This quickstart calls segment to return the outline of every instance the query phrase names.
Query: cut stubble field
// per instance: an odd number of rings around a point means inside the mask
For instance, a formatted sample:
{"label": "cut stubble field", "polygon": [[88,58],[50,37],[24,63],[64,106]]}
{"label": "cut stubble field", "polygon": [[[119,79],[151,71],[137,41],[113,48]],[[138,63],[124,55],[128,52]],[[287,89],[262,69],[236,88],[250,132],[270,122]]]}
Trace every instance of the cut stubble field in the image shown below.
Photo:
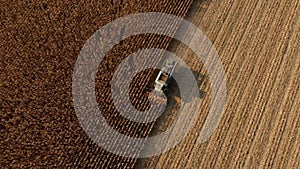
{"label": "cut stubble field", "polygon": [[[247,1],[195,2],[189,10],[194,14],[188,14],[185,18],[201,28],[216,46],[227,74],[228,99],[224,114],[217,130],[208,142],[199,145],[197,141],[198,134],[205,119],[205,112],[209,107],[209,102],[204,100],[201,110],[204,115],[198,119],[197,123],[188,136],[182,143],[172,150],[160,156],[140,160],[137,168],[142,166],[148,168],[269,168],[299,168],[299,76],[300,72],[299,67],[299,1],[267,1]],[[193,53],[182,45],[175,42],[170,48],[188,59],[192,59]],[[205,73],[199,65],[195,64],[194,70]],[[209,85],[205,85],[205,90],[209,91]]]}

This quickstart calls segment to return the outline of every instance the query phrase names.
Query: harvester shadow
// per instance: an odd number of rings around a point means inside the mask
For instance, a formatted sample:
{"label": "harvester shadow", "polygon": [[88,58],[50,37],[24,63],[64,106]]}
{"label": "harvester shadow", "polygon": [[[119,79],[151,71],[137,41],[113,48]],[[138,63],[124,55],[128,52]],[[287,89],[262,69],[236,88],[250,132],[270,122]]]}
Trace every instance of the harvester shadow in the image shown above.
{"label": "harvester shadow", "polygon": [[[192,102],[191,101],[192,99],[196,97],[200,99],[203,99],[205,96],[206,92],[200,89],[201,85],[203,85],[205,79],[205,75],[200,73],[200,72],[192,70],[192,72],[195,78],[197,84],[196,88],[198,88],[199,95],[197,95],[197,92],[194,92],[191,90],[190,89],[188,93],[181,93],[178,85],[175,79],[172,76],[171,78],[168,89],[165,93],[168,99],[174,100],[176,98],[180,98],[180,100],[186,103]],[[175,72],[179,77],[183,77],[185,76],[184,72],[189,71],[191,70],[181,70],[187,68],[179,67],[178,67]],[[186,82],[184,87],[186,87],[192,89],[194,83],[192,83]]]}

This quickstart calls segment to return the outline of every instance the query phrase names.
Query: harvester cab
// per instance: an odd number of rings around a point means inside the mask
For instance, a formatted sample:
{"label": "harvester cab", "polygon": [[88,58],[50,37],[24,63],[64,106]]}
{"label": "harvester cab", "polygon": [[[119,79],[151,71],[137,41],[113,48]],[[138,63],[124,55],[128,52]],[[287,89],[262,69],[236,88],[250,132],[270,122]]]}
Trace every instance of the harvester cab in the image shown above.
{"label": "harvester cab", "polygon": [[177,62],[173,61],[167,60],[164,64],[162,69],[161,70],[158,74],[155,80],[154,85],[154,89],[155,91],[164,92],[168,89],[168,85],[170,81],[173,74],[175,68],[177,64]]}

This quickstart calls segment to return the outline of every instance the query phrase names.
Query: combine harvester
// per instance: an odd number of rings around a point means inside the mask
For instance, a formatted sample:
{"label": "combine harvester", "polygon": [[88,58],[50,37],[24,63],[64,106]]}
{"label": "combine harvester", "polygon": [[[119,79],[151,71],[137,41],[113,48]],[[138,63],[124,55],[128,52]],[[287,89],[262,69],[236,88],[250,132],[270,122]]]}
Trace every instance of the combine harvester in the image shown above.
{"label": "combine harvester", "polygon": [[[159,72],[154,82],[149,85],[148,84],[147,91],[148,89],[147,93],[149,97],[153,99],[162,101],[166,101],[166,98],[164,93],[168,90],[168,86],[170,82],[175,68],[178,62],[170,60],[166,60],[162,68]],[[152,79],[151,83],[153,81]]]}

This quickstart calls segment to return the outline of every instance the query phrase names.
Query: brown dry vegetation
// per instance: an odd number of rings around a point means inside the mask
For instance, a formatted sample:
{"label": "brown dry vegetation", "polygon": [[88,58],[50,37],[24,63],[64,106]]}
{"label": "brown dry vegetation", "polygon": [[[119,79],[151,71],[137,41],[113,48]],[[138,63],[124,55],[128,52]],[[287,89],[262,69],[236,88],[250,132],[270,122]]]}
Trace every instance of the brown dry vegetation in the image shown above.
{"label": "brown dry vegetation", "polygon": [[[192,1],[162,1],[92,1],[88,2],[82,1],[41,2],[21,1],[11,3],[2,1],[0,6],[1,18],[1,41],[1,77],[1,101],[0,105],[1,117],[1,168],[50,167],[93,168],[132,168],[136,159],[120,157],[105,151],[90,140],[80,126],[73,108],[71,85],[73,69],[80,50],[87,39],[97,30],[109,22],[119,17],[139,12],[164,12],[183,17]],[[110,90],[106,86],[112,76],[112,72],[121,60],[131,53],[142,48],[156,47],[165,48],[171,39],[164,37],[158,37],[151,35],[141,35],[127,39],[121,44],[116,46],[107,54],[107,58],[99,66],[96,89],[99,105],[108,121],[113,127],[128,135],[142,137],[150,133],[149,125],[135,124],[119,116],[111,106],[108,96]],[[118,33],[110,36],[120,36]]]}
{"label": "brown dry vegetation", "polygon": [[[295,0],[269,1],[257,0],[241,1],[193,0],[113,1],[103,0],[90,2],[80,1],[42,2],[20,1],[12,3],[2,1],[0,7],[0,92],[0,129],[1,133],[0,144],[0,168],[60,167],[81,168],[284,168],[300,168],[300,120],[300,93],[300,45],[299,28],[300,2]],[[222,119],[216,131],[207,142],[198,145],[196,141],[209,109],[210,94],[211,90],[205,68],[192,51],[182,44],[167,37],[148,34],[131,37],[126,39],[112,49],[100,65],[97,73],[96,90],[99,106],[110,125],[120,132],[133,137],[144,137],[157,134],[167,129],[175,120],[180,101],[179,97],[173,97],[168,102],[167,112],[154,123],[142,124],[131,122],[120,115],[113,106],[110,91],[110,81],[118,64],[130,54],[140,49],[157,47],[169,50],[181,57],[192,69],[198,77],[205,75],[204,82],[198,87],[206,92],[200,106],[201,115],[186,138],[173,149],[159,156],[143,159],[124,158],[107,152],[90,140],[80,126],[73,107],[71,86],[73,69],[78,53],[87,39],[102,26],[116,18],[134,13],[148,11],[164,12],[183,17],[199,27],[215,45],[227,75],[228,98]],[[134,81],[138,82],[131,85],[131,101],[137,109],[142,110],[148,108],[148,99],[140,88],[145,88],[153,71],[148,70],[139,74]],[[180,91],[171,88],[169,92],[174,96],[178,96]],[[121,36],[122,28],[113,28],[121,33],[107,36]],[[177,29],[174,25],[170,31]]]}

